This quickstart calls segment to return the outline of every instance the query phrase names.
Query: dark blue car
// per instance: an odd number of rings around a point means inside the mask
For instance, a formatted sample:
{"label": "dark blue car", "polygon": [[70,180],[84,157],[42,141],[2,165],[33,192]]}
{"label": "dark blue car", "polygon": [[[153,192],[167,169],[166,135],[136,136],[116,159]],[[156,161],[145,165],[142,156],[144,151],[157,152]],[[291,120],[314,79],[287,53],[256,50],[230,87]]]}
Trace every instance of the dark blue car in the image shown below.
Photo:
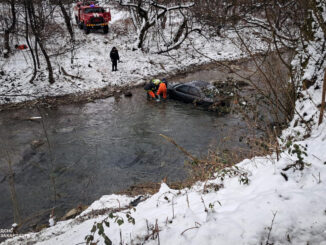
{"label": "dark blue car", "polygon": [[229,99],[223,98],[219,96],[219,92],[216,87],[209,83],[204,81],[192,81],[190,82],[172,85],[168,87],[169,98],[178,100],[182,101],[186,103],[193,103],[197,105],[208,106],[225,106],[229,103]]}

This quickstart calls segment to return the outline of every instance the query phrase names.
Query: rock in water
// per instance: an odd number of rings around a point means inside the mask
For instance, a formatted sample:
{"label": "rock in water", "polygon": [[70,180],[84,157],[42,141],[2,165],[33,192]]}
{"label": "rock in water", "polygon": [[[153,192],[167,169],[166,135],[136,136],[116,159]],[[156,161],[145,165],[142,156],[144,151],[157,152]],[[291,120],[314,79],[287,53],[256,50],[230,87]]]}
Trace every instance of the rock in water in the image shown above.
{"label": "rock in water", "polygon": [[130,91],[126,91],[124,94],[125,97],[131,97],[132,96],[132,92]]}
{"label": "rock in water", "polygon": [[41,140],[33,140],[31,143],[32,148],[36,149],[37,148],[43,145],[44,143],[44,141],[40,139]]}

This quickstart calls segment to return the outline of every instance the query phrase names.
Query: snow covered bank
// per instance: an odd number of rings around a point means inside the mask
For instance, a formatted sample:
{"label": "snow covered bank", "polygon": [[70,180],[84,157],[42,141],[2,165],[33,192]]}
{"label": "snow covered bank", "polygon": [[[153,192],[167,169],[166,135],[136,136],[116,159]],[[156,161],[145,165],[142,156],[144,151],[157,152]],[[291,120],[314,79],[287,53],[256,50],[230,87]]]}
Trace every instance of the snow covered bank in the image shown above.
{"label": "snow covered bank", "polygon": [[[288,129],[284,131],[280,140],[283,151],[278,161],[276,154],[244,160],[237,165],[236,173],[248,172],[249,184],[244,184],[238,176],[228,176],[226,170],[226,178],[217,177],[205,183],[198,183],[190,189],[172,190],[166,184],[162,184],[160,191],[152,196],[146,197],[134,208],[128,205],[138,197],[113,195],[105,196],[95,202],[76,219],[59,222],[54,226],[37,233],[30,233],[4,242],[4,244],[26,244],[30,243],[47,244],[83,244],[86,236],[99,244],[105,244],[105,236],[114,244],[250,244],[326,244],[326,190],[325,186],[326,176],[326,119],[319,127],[317,123],[319,113],[318,106],[321,100],[321,88],[325,65],[316,66],[326,55],[321,41],[307,44],[305,50],[298,49],[298,54],[292,65],[297,67],[301,80],[316,77],[313,87],[300,91],[300,98],[296,104],[297,112]],[[167,58],[157,57],[153,55],[147,57],[140,53],[138,57],[132,57],[136,60],[121,64],[121,69],[131,69],[127,64],[137,66],[132,77],[136,79],[163,70],[157,62],[160,61],[165,69],[176,69],[178,65]],[[204,58],[191,59],[185,54],[180,56],[180,64],[188,65],[194,62],[205,62]],[[113,84],[122,84],[131,80],[124,80],[124,71],[114,74],[116,80],[107,76]],[[133,54],[138,54],[119,47],[123,57]],[[90,42],[105,45],[87,36]],[[106,73],[95,73],[100,80]],[[303,60],[307,60],[305,69],[301,65]],[[225,49],[232,49],[232,45],[225,44]],[[87,71],[81,71],[82,75],[87,76]],[[145,60],[156,60],[153,64]],[[95,214],[94,210],[104,210]],[[87,61],[82,67],[88,67]],[[101,58],[97,62],[105,60]],[[144,63],[138,63],[141,59]]]}
{"label": "snow covered bank", "polygon": [[[160,191],[139,204],[135,209],[125,210],[113,214],[123,218],[124,222],[120,226],[109,217],[110,210],[106,214],[84,220],[84,216],[91,211],[103,208],[118,210],[129,205],[134,198],[114,195],[106,196],[95,202],[75,220],[60,222],[55,226],[34,234],[28,234],[3,244],[15,244],[19,241],[23,244],[30,242],[38,242],[38,244],[77,244],[83,242],[86,235],[92,234],[91,230],[95,222],[99,223],[106,219],[110,224],[110,228],[103,225],[105,233],[114,244],[125,244],[157,244],[159,239],[161,244],[266,244],[267,240],[274,244],[325,244],[326,236],[325,228],[326,222],[325,206],[326,200],[326,189],[324,185],[326,178],[325,153],[326,123],[308,139],[300,143],[307,144],[307,152],[308,156],[305,160],[311,165],[306,167],[304,171],[286,172],[288,181],[281,175],[282,169],[297,158],[283,153],[280,161],[276,162],[276,156],[265,157],[246,160],[238,165],[241,169],[249,172],[250,185],[244,185],[240,184],[237,177],[229,178],[223,181],[218,178],[207,183],[208,188],[204,192],[204,183],[199,183],[192,188],[179,191],[170,189],[163,183]],[[129,223],[126,217],[128,210],[136,224]],[[94,240],[100,240],[100,244],[104,244],[104,239],[95,232]],[[224,187],[216,192],[215,187],[223,183]],[[156,224],[160,232],[155,231]]]}
{"label": "snow covered bank", "polygon": [[[236,172],[240,173],[247,172],[249,182],[248,186],[237,176],[229,176],[226,170],[226,178],[217,177],[205,183],[197,183],[191,189],[173,190],[163,183],[159,192],[151,196],[143,196],[136,208],[130,205],[137,197],[131,197],[116,195],[103,196],[75,219],[59,222],[54,226],[37,233],[30,233],[4,242],[4,244],[26,244],[30,243],[45,244],[80,244],[86,241],[85,238],[93,239],[98,244],[105,244],[104,236],[108,239],[106,244],[110,244],[109,240],[114,244],[266,244],[311,244],[326,245],[326,190],[325,186],[326,178],[326,121],[317,126],[318,108],[310,101],[320,102],[322,77],[318,76],[315,85],[302,92],[303,96],[296,104],[297,112],[310,119],[311,131],[307,132],[305,122],[294,123],[298,119],[296,115],[288,129],[283,132],[280,143],[286,150],[281,153],[278,161],[276,154],[245,160],[238,164]],[[294,164],[299,162],[303,163],[303,170],[298,170]],[[312,66],[308,65],[305,74],[314,73],[310,70]],[[288,151],[295,149],[297,144],[299,151]]]}
{"label": "snow covered bank", "polygon": [[[216,37],[208,41],[200,35],[193,33],[190,39],[183,44],[181,48],[162,55],[142,52],[141,50],[132,51],[132,45],[136,36],[130,22],[128,25],[128,13],[111,7],[112,19],[109,34],[105,35],[101,33],[91,33],[87,35],[75,25],[74,29],[76,37],[76,48],[73,52],[73,64],[71,64],[72,57],[70,51],[57,55],[65,50],[69,50],[69,37],[56,35],[48,42],[54,71],[55,83],[50,85],[47,78],[46,66],[42,65],[37,77],[32,85],[28,82],[33,72],[31,55],[29,50],[17,51],[8,59],[0,58],[0,104],[16,103],[48,96],[57,96],[88,91],[109,86],[136,85],[144,82],[156,75],[164,77],[177,73],[191,66],[204,64],[209,62],[213,59],[220,60],[241,58],[245,54],[230,40],[237,35],[230,32],[227,38]],[[118,63],[118,72],[112,72],[109,54],[113,46],[118,48],[122,63]],[[264,43],[257,37],[251,36],[256,51],[264,49]],[[207,56],[200,55],[196,50],[198,50]],[[46,63],[40,55],[42,64]]]}

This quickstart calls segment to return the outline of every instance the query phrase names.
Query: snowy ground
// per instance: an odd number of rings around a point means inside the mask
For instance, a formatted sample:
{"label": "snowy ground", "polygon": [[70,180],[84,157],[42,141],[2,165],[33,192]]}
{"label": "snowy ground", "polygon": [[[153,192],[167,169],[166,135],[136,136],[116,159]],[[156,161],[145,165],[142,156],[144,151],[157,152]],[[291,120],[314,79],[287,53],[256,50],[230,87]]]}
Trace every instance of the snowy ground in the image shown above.
{"label": "snowy ground", "polygon": [[[197,34],[192,34],[191,39],[184,43],[181,48],[164,55],[160,55],[139,51],[132,51],[132,47],[135,40],[135,34],[128,19],[128,13],[111,7],[112,18],[109,34],[105,35],[99,31],[86,35],[74,25],[77,47],[74,54],[74,63],[71,65],[71,52],[51,57],[55,78],[55,83],[51,85],[48,82],[45,64],[41,69],[33,85],[28,82],[33,73],[31,56],[29,50],[21,51],[14,51],[14,55],[9,59],[0,58],[0,69],[4,74],[0,76],[0,104],[5,104],[19,102],[47,96],[55,96],[87,91],[112,85],[136,85],[144,82],[157,75],[164,77],[177,73],[193,65],[199,65],[211,62],[211,59],[220,60],[241,58],[245,54],[231,41],[236,35],[232,33],[225,33],[229,38],[213,38],[210,42]],[[47,44],[53,48],[53,54],[66,49],[70,38],[56,35]],[[122,63],[118,63],[118,72],[111,72],[111,64],[109,53],[113,46],[118,48]],[[251,40],[256,52],[264,48],[264,43],[252,35]],[[74,79],[59,72],[61,66],[68,74],[82,78]],[[199,55],[197,49],[209,57]]]}
{"label": "snowy ground", "polygon": [[[296,143],[308,146],[305,161],[310,164],[302,171],[282,171],[283,168],[298,159],[287,153],[282,153],[281,158],[278,162],[275,155],[243,161],[237,165],[241,171],[249,172],[249,185],[240,184],[238,177],[227,177],[223,182],[220,178],[204,183],[198,183],[191,188],[179,191],[170,189],[163,183],[159,192],[138,204],[135,209],[127,209],[113,214],[123,218],[124,223],[120,225],[108,216],[112,211],[108,211],[103,215],[86,217],[89,212],[100,209],[107,209],[118,210],[129,206],[130,202],[136,198],[115,195],[103,196],[100,200],[96,201],[76,219],[60,222],[56,225],[40,232],[25,235],[6,242],[3,244],[26,244],[31,241],[40,244],[79,244],[83,242],[86,235],[90,235],[94,223],[99,223],[106,219],[110,223],[110,227],[106,227],[103,223],[105,233],[114,244],[158,244],[158,238],[161,244],[287,244],[311,244],[326,245],[326,189],[324,184],[326,180],[325,152],[326,148],[326,131],[324,122],[312,135],[310,139]],[[100,240],[100,244],[104,244],[104,239],[95,232],[94,241]],[[129,223],[126,216],[128,212],[135,220],[135,224]],[[288,180],[283,177],[280,173],[286,173]],[[155,232],[156,223],[159,233]]]}
{"label": "snowy ground", "polygon": [[[310,53],[315,59],[307,65],[303,78],[309,78],[317,74],[318,78],[315,85],[302,92],[302,98],[297,101],[296,109],[307,121],[311,120],[311,129],[308,136],[305,124],[298,122],[300,118],[296,115],[288,128],[283,133],[279,143],[283,147],[288,145],[277,160],[276,154],[245,160],[237,165],[236,176],[227,176],[223,178],[219,175],[206,183],[197,183],[191,189],[173,190],[163,183],[159,192],[147,197],[134,208],[129,207],[130,202],[136,198],[114,195],[104,196],[93,204],[76,219],[59,222],[55,225],[38,233],[31,233],[8,240],[3,244],[83,244],[86,235],[93,235],[98,244],[104,244],[103,233],[115,244],[219,244],[223,245],[244,244],[293,244],[326,245],[326,161],[326,121],[318,126],[317,122],[319,113],[317,107],[321,100],[322,68],[315,70],[315,63],[323,57],[319,49],[323,46],[315,43]],[[47,86],[30,87],[30,93],[53,94],[75,91],[105,86],[100,80],[104,79],[110,84],[137,83],[146,76],[162,72],[172,72],[181,67],[196,63],[206,62],[207,60],[180,55],[179,63],[173,62],[168,58],[134,52],[123,46],[117,39],[112,40],[108,35],[108,44],[104,44],[105,37],[89,35],[87,39],[89,46],[89,52],[79,51],[77,57],[84,57],[84,62],[80,61],[80,68],[68,69],[72,73],[79,69],[80,75],[91,80],[72,87],[70,83],[63,81],[56,83],[46,92]],[[91,54],[98,51],[94,44],[105,47],[107,53],[112,45],[118,46],[124,63],[119,64],[120,72],[113,75],[109,72],[109,66],[105,65],[89,75],[88,70],[83,70],[89,63],[98,64],[108,60],[107,55],[97,57]],[[233,45],[221,42],[207,44],[203,49],[208,52],[213,47],[221,53],[220,58],[236,57],[241,52],[236,52]],[[286,171],[285,167],[299,161],[299,155],[303,157],[304,170],[290,169]],[[93,210],[110,209],[100,215],[91,215]],[[238,178],[244,173],[248,173],[249,184],[244,184],[245,179]],[[297,146],[301,149],[302,154],[289,151]],[[4,66],[13,70],[13,63]],[[91,231],[96,222],[98,228]],[[161,62],[166,70],[159,68]],[[299,66],[296,59],[293,64]],[[16,54],[18,61],[21,54]],[[152,65],[149,60],[156,61]],[[288,135],[293,139],[290,143]],[[78,36],[83,39],[83,33]],[[12,92],[19,92],[13,88]],[[110,224],[105,225],[104,220]],[[7,91],[2,87],[2,92]]]}
{"label": "snowy ground", "polygon": [[[293,139],[292,146],[296,144],[306,147],[304,159],[305,167],[303,171],[290,169],[285,172],[284,168],[298,160],[297,155],[284,151],[280,156],[280,161],[276,160],[276,154],[244,161],[238,164],[238,174],[248,172],[249,185],[244,184],[237,176],[222,178],[218,177],[206,183],[198,183],[190,189],[173,190],[163,183],[159,192],[149,197],[142,197],[143,201],[134,208],[130,208],[129,204],[138,197],[132,197],[113,195],[104,196],[99,200],[94,202],[90,207],[74,220],[59,222],[54,226],[37,233],[30,233],[7,241],[3,244],[31,244],[35,242],[39,244],[82,244],[86,235],[94,235],[94,241],[104,244],[104,239],[98,233],[102,226],[107,237],[115,244],[223,244],[227,245],[240,244],[295,244],[326,245],[326,190],[325,186],[326,178],[326,122],[317,127],[318,111],[314,105],[320,101],[320,89],[311,88],[303,93],[307,96],[312,94],[313,104],[309,100],[297,101],[297,108],[301,114],[305,113],[315,121],[309,137],[302,141],[305,131],[303,126],[293,124],[283,132],[280,143],[289,135],[296,135],[297,140]],[[95,223],[103,224],[94,232],[90,232]],[[99,216],[92,214],[97,210],[105,210]],[[110,227],[106,226],[103,220],[109,221]],[[320,78],[317,85],[322,84]],[[114,216],[109,217],[112,211]],[[125,221],[121,224],[121,218]]]}

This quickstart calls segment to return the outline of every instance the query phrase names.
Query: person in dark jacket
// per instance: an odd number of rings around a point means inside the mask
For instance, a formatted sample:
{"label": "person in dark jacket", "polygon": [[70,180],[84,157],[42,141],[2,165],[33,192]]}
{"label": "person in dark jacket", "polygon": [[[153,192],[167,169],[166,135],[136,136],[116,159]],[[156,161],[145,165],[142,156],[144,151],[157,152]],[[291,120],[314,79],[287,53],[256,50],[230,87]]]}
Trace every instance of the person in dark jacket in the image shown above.
{"label": "person in dark jacket", "polygon": [[113,47],[110,53],[110,56],[112,64],[112,71],[117,71],[117,62],[119,61],[119,57],[118,50],[117,51],[116,47]]}

